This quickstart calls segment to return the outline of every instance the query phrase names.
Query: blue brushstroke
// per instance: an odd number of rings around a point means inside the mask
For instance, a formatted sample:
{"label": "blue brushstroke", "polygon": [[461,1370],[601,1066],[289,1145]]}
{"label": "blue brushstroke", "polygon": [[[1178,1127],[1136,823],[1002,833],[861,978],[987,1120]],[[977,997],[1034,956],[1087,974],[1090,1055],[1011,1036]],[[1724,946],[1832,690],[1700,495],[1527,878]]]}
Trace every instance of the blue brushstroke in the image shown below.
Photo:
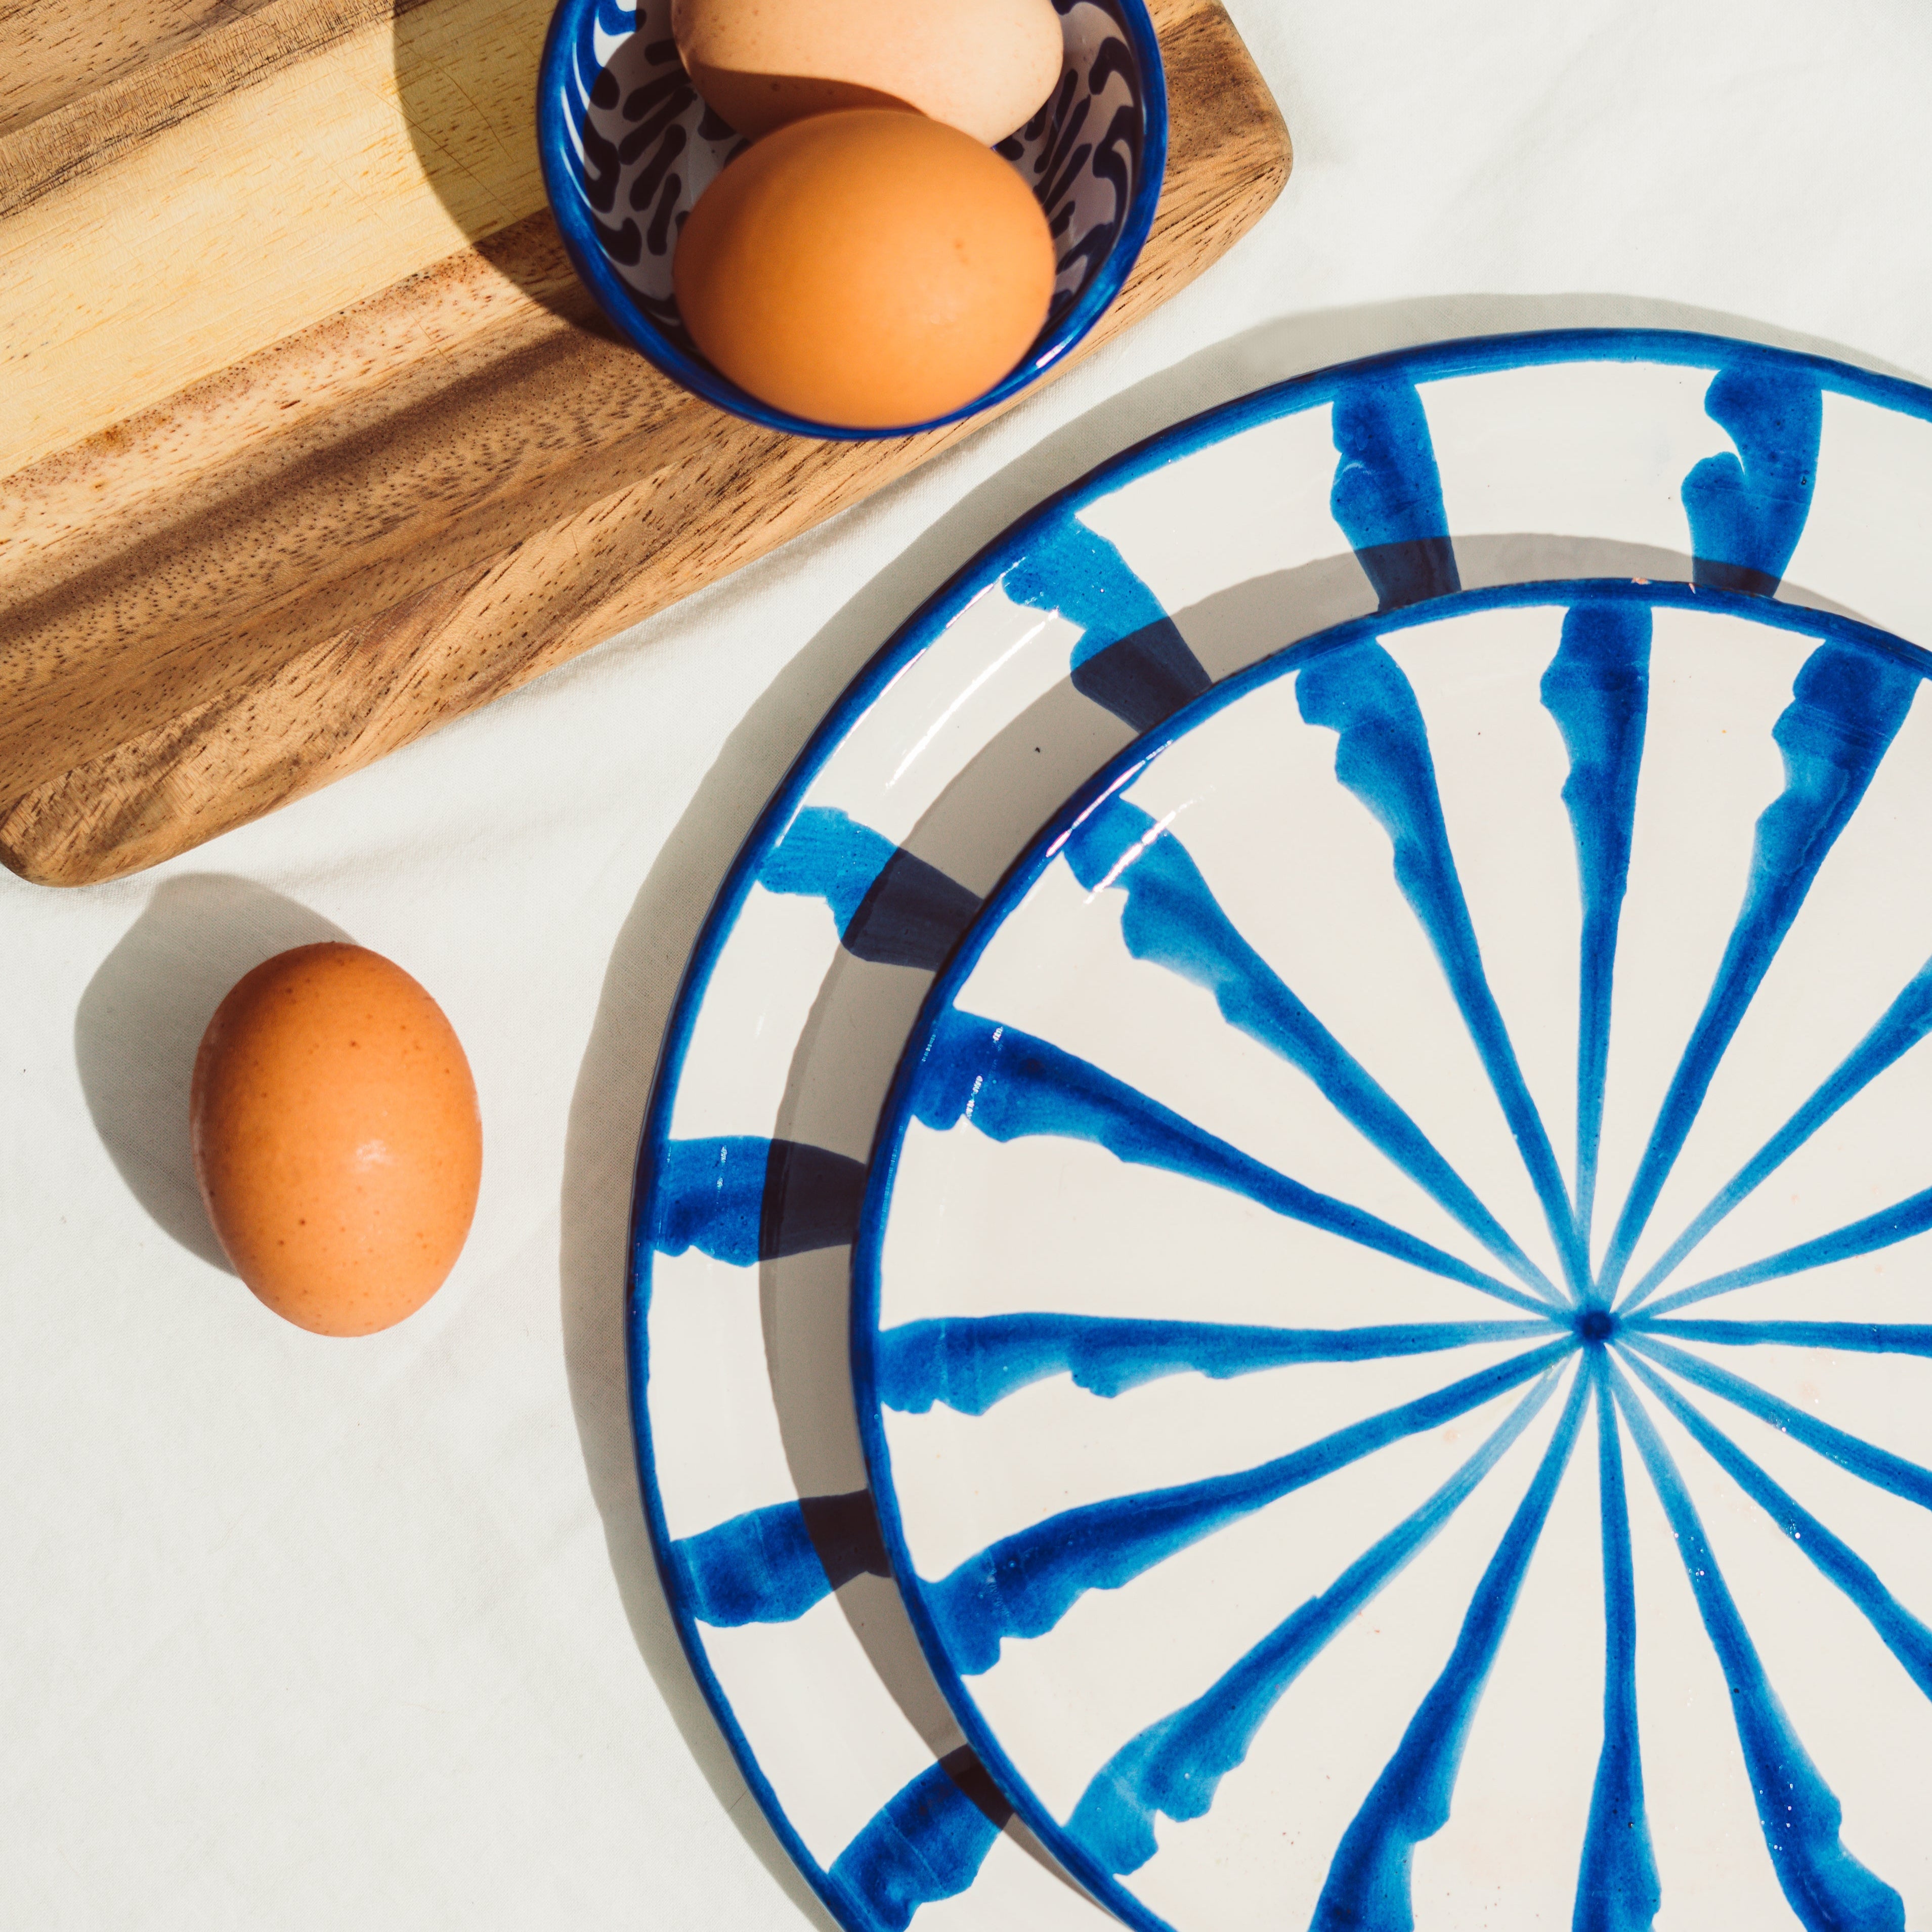
{"label": "blue brushstroke", "polygon": [[1335,1432],[1299,1450],[1247,1470],[1164,1489],[1128,1495],[1063,1512],[990,1545],[940,1580],[920,1586],[950,1657],[964,1675],[979,1675],[997,1663],[1005,1638],[1038,1636],[1054,1628],[1080,1597],[1094,1588],[1117,1588],[1213,1532],[1401,1438],[1444,1424],[1551,1369],[1576,1346],[1567,1337]]}
{"label": "blue brushstroke", "polygon": [[833,1862],[830,1877],[849,1907],[849,1924],[867,1932],[904,1932],[920,1906],[956,1896],[972,1884],[1010,1812],[974,1754],[964,1749],[951,1754],[913,1780],[874,1816]]}
{"label": "blue brushstroke", "polygon": [[1367,639],[1315,657],[1298,674],[1296,696],[1305,722],[1336,731],[1336,778],[1369,808],[1391,838],[1396,880],[1427,934],[1526,1162],[1574,1298],[1582,1301],[1588,1294],[1588,1266],[1546,1130],[1532,1102],[1486,976],[1446,832],[1424,722],[1409,682],[1381,645]]}
{"label": "blue brushstroke", "polygon": [[1591,1364],[1596,1388],[1600,1503],[1605,1604],[1606,1647],[1603,1736],[1580,1868],[1571,1932],[1650,1932],[1662,1899],[1645,1799],[1636,1688],[1636,1624],[1631,1541],[1621,1443],[1604,1355],[1598,1351]]}
{"label": "blue brushstroke", "polygon": [[1441,1489],[1349,1566],[1326,1591],[1304,1604],[1197,1699],[1147,1728],[1112,1756],[1091,1780],[1068,1822],[1067,1831],[1108,1871],[1119,1874],[1137,1870],[1156,1853],[1156,1814],[1184,1822],[1206,1815],[1223,1778],[1244,1762],[1261,1726],[1292,1684],[1342,1628],[1428,1544],[1541,1409],[1556,1384],[1551,1377],[1541,1382]]}
{"label": "blue brushstroke", "polygon": [[734,1265],[748,1266],[759,1258],[759,1237],[771,1142],[763,1137],[734,1136],[713,1139],[667,1142],[653,1179],[652,1243],[661,1252],[678,1256],[694,1246],[712,1258]]}
{"label": "blue brushstroke", "polygon": [[898,848],[892,841],[834,808],[802,807],[760,866],[758,883],[773,893],[821,898],[827,903],[842,934],[854,919],[862,900]]}
{"label": "blue brushstroke", "polygon": [[952,1010],[944,1014],[928,1037],[912,1090],[911,1109],[922,1124],[944,1130],[964,1120],[997,1142],[1043,1134],[1090,1142],[1126,1162],[1174,1172],[1237,1194],[1274,1211],[1539,1313],[1546,1304],[1368,1213],[1304,1186],[1220,1140],[1090,1064],[1024,1033]]}
{"label": "blue brushstroke", "polygon": [[870,1492],[862,1490],[844,1495],[803,1498],[746,1512],[707,1531],[672,1542],[664,1556],[674,1600],[684,1603],[698,1621],[719,1628],[794,1621],[831,1592],[860,1574],[890,1574]]}
{"label": "blue brushstroke", "polygon": [[1109,1398],[1158,1378],[1191,1371],[1220,1380],[1294,1364],[1385,1359],[1548,1334],[1549,1323],[1536,1321],[1408,1324],[1342,1329],[1299,1329],[1040,1312],[922,1319],[880,1331],[875,1340],[874,1380],[880,1402],[897,1412],[925,1414],[937,1402],[976,1416],[1022,1388],[1064,1372],[1082,1389]]}
{"label": "blue brushstroke", "polygon": [[796,1503],[787,1503],[746,1513],[703,1533],[679,1540],[666,1552],[674,1599],[686,1602],[696,1619],[716,1628],[737,1628],[750,1623],[793,1622],[829,1594],[830,1587]]}
{"label": "blue brushstroke", "polygon": [[1166,619],[1168,614],[1160,600],[1126,562],[1116,545],[1070,516],[1058,524],[1044,541],[1030,543],[1025,554],[1007,568],[1000,582],[1013,603],[1060,614],[1085,634],[1073,649],[1073,662],[1077,665],[1122,638]]}
{"label": "blue brushstroke", "polygon": [[1460,586],[1426,416],[1414,385],[1399,377],[1352,382],[1336,397],[1332,414],[1333,439],[1340,459],[1330,493],[1330,508],[1386,610],[1456,592]]}
{"label": "blue brushstroke", "polygon": [[1932,1226],[1932,1189],[1894,1203],[1856,1222],[1752,1263],[1719,1274],[1652,1303],[1649,1311],[1653,1316],[1769,1280],[1780,1279],[1875,1252],[1914,1237]]}
{"label": "blue brushstroke", "polygon": [[1630,602],[1577,604],[1564,617],[1558,650],[1542,679],[1540,695],[1561,731],[1571,766],[1562,794],[1573,828],[1582,905],[1577,1065],[1577,1138],[1574,1196],[1580,1239],[1587,1251],[1595,1192],[1610,1038],[1612,986],[1622,908],[1627,888],[1636,794],[1646,726],[1652,622],[1649,607]]}
{"label": "blue brushstroke", "polygon": [[1451,1655],[1338,1846],[1311,1922],[1311,1932],[1414,1932],[1411,1863],[1415,1845],[1438,1832],[1448,1821],[1467,1736],[1576,1439],[1591,1380],[1580,1372],[1540,1466],[1475,1590]]}
{"label": "blue brushstroke", "polygon": [[980,908],[979,896],[939,869],[835,808],[801,808],[759,868],[758,883],[771,892],[824,898],[831,910],[843,945],[857,957],[875,962],[937,971]]}
{"label": "blue brushstroke", "polygon": [[1352,1125],[1534,1291],[1556,1304],[1561,1295],[1406,1113],[1267,964],[1230,921],[1181,841],[1118,793],[1097,802],[1067,835],[1062,853],[1074,875],[1090,893],[1106,886],[1123,892],[1127,902],[1121,914],[1122,939],[1132,957],[1159,965],[1210,993],[1225,1020],[1304,1073]]}
{"label": "blue brushstroke", "polygon": [[1804,527],[1814,488],[1822,428],[1822,396],[1817,379],[1804,371],[1740,364],[1718,371],[1706,395],[1706,413],[1729,433],[1738,452],[1706,458],[1693,467],[1683,482],[1682,495],[1690,526],[1695,584],[1748,594],[1774,596]]}
{"label": "blue brushstroke", "polygon": [[1705,1005],[1666,1095],[1606,1256],[1599,1282],[1605,1296],[1613,1296],[1630,1256],[1695,1119],[1721,1059],[1801,907],[1819,868],[1858,806],[1904,718],[1920,682],[1918,674],[1869,650],[1826,644],[1808,657],[1794,682],[1793,699],[1772,730],[1785,765],[1785,788],[1759,818],[1745,898]]}
{"label": "blue brushstroke", "polygon": [[1905,1912],[1899,1894],[1855,1858],[1840,1841],[1842,1807],[1804,1750],[1774,1693],[1708,1544],[1702,1526],[1666,1447],[1628,1385],[1612,1367],[1619,1405],[1670,1523],[1706,1628],[1732,1696],[1734,1718],[1767,1849],[1784,1894],[1807,1932],[1904,1932]]}
{"label": "blue brushstroke", "polygon": [[1640,1306],[1722,1220],[1862,1090],[1932,1031],[1932,961],[1928,961],[1846,1058],[1725,1186],[1634,1288],[1624,1304],[1626,1312]]}
{"label": "blue brushstroke", "polygon": [[1668,1341],[1705,1342],[1732,1346],[1771,1345],[1864,1353],[1932,1355],[1932,1325],[1802,1321],[1664,1320],[1646,1317],[1629,1324]]}
{"label": "blue brushstroke", "polygon": [[864,1164],[840,1154],[806,1144],[753,1136],[666,1142],[654,1177],[650,1240],[660,1252],[676,1256],[694,1246],[715,1258],[736,1265],[850,1243],[856,1233],[866,1178]]}
{"label": "blue brushstroke", "polygon": [[1925,1508],[1932,1509],[1932,1472],[1841,1430],[1762,1390],[1756,1385],[1640,1331],[1626,1331],[1629,1345],[1673,1373],[1765,1420],[1856,1477]]}
{"label": "blue brushstroke", "polygon": [[1072,683],[1081,693],[1120,717],[1138,733],[1151,728],[1184,703],[1209,689],[1212,682],[1158,598],[1126,562],[1115,545],[1070,517],[1007,570],[1001,581],[1008,597],[1019,604],[1056,611],[1083,630],[1071,654]]}
{"label": "blue brushstroke", "polygon": [[1645,1364],[1633,1358],[1629,1366],[1700,1444],[1772,1518],[1785,1536],[1860,1610],[1923,1695],[1932,1700],[1932,1630],[1899,1603],[1869,1565],[1772,1479],[1763,1468]]}

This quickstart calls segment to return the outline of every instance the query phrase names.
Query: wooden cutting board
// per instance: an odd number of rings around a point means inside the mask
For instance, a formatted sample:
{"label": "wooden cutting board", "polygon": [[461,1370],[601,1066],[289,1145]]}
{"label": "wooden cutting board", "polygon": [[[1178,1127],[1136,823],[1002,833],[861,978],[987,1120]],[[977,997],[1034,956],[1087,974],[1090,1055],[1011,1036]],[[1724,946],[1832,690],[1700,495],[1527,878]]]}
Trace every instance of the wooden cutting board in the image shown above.
{"label": "wooden cutting board", "polygon": [[[614,337],[570,269],[544,201],[533,137],[535,76],[552,0],[0,0],[0,860],[36,882],[83,884],[150,866],[330,782],[539,674],[861,499],[968,434],[971,424],[894,441],[843,445],[792,439],[737,421],[686,394]],[[1145,314],[1231,246],[1280,192],[1292,158],[1279,112],[1216,0],[1153,0],[1171,94],[1171,152],[1158,218],[1136,272],[1094,344]]]}

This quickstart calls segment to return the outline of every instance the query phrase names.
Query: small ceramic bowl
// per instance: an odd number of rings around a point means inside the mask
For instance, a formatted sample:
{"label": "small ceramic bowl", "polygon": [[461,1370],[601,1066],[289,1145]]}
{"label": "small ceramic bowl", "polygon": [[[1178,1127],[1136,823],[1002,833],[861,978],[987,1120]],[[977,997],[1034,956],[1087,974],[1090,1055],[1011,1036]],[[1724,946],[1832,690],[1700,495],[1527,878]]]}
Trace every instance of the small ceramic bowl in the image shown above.
{"label": "small ceramic bowl", "polygon": [[1159,44],[1142,0],[1054,0],[1064,26],[1064,68],[1055,92],[1028,124],[996,148],[1022,173],[1046,212],[1058,251],[1058,272],[1047,322],[1020,363],[991,389],[950,415],[891,429],[856,429],[796,418],[764,404],[722,375],[701,356],[686,329],[672,291],[672,256],[683,220],[704,188],[745,143],[693,91],[680,62],[670,27],[671,0],[642,0],[634,12],[609,0],[560,0],[549,29],[538,85],[538,141],[548,197],[574,265],[614,326],[656,365],[695,393],[749,420],[798,434],[853,440],[901,435],[970,416],[1016,395],[1082,339],[1122,287],[1150,227],[1166,159],[1166,101]]}

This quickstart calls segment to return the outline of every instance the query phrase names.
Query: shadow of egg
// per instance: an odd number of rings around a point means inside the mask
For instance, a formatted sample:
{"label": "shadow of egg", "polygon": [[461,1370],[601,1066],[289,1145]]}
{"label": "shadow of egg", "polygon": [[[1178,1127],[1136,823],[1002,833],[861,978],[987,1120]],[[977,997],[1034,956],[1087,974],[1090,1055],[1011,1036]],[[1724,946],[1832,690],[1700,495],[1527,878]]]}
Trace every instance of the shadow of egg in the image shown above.
{"label": "shadow of egg", "polygon": [[535,106],[539,54],[555,0],[397,0],[389,46],[398,110],[422,177],[454,226],[451,250],[466,242],[532,300],[554,314],[602,335],[608,328],[560,252],[549,219],[536,146]]}
{"label": "shadow of egg", "polygon": [[706,103],[747,140],[757,140],[779,126],[809,116],[857,109],[886,109],[913,113],[917,111],[906,101],[891,94],[852,82],[814,76],[751,72],[716,67],[693,61],[688,68],[692,86]]}
{"label": "shadow of egg", "polygon": [[328,920],[262,886],[230,875],[195,874],[166,880],[91,979],[76,1011],[74,1048],[82,1093],[97,1134],[129,1191],[161,1230],[193,1254],[226,1272],[233,1272],[208,1220],[195,1178],[188,1118],[193,1065],[202,1036],[220,1000],[242,974],[262,961],[297,946],[350,937]]}

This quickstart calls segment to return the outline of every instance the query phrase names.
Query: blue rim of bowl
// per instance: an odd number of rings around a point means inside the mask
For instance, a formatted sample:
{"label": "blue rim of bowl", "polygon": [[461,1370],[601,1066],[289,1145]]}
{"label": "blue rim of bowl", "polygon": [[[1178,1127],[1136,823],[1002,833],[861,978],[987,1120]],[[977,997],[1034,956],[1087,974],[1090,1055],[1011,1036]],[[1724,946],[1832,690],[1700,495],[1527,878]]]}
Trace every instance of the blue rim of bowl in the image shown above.
{"label": "blue rim of bowl", "polygon": [[1041,344],[1037,339],[1023,360],[999,382],[958,410],[916,424],[886,428],[854,428],[797,417],[766,405],[728,380],[706,362],[677,347],[649,322],[607,260],[577,197],[568,191],[575,156],[566,116],[564,80],[585,15],[609,14],[606,32],[619,32],[623,20],[635,18],[602,0],[560,0],[547,34],[538,76],[537,145],[546,195],[572,265],[606,316],[632,346],[680,385],[724,410],[771,429],[821,440],[854,442],[891,439],[933,430],[997,407],[1028,387],[1082,341],[1121,290],[1150,232],[1164,179],[1168,145],[1168,109],[1163,66],[1157,37],[1144,0],[1099,0],[1126,30],[1138,63],[1144,125],[1142,170],[1120,232],[1085,288]]}
{"label": "blue rim of bowl", "polygon": [[868,1160],[867,1182],[852,1252],[850,1342],[855,1408],[868,1484],[893,1576],[929,1667],[969,1744],[1022,1820],[1079,1885],[1136,1932],[1177,1932],[1079,1843],[1042,1802],[988,1723],[945,1645],[905,1537],[878,1390],[874,1349],[882,1288],[880,1249],[924,1048],[1004,923],[1058,856],[1071,830],[1100,800],[1124,788],[1144,767],[1208,718],[1315,658],[1353,643],[1485,610],[1611,601],[1704,610],[1849,644],[1896,660],[1932,684],[1932,652],[1858,620],[1761,596],[1665,580],[1648,583],[1612,578],[1533,580],[1454,592],[1346,621],[1282,647],[1223,679],[1124,748],[1071,794],[1002,875],[926,992],[889,1088]]}
{"label": "blue rim of bowl", "polygon": [[653,1190],[692,1037],[714,971],[764,860],[827,760],[890,682],[944,632],[974,589],[998,578],[1023,556],[1037,533],[1068,508],[1211,445],[1322,400],[1363,377],[1398,374],[1412,380],[1593,360],[1642,361],[1700,367],[1753,361],[1815,373],[1824,387],[1932,423],[1932,388],[1826,358],[1713,333],[1611,328],[1520,332],[1435,342],[1376,354],[1270,384],[1150,434],[1046,498],[1008,526],[938,588],[851,680],[788,770],[728,868],[687,960],[662,1034],[634,1159],[626,1266],[625,1352],[633,1446],[642,1503],[660,1582],[687,1662],[740,1770],[771,1829],[822,1904],[847,1932],[866,1932],[807,1850],[765,1773],[709,1660],[688,1590],[665,1555],[671,1544],[656,1474],[648,1402]]}

